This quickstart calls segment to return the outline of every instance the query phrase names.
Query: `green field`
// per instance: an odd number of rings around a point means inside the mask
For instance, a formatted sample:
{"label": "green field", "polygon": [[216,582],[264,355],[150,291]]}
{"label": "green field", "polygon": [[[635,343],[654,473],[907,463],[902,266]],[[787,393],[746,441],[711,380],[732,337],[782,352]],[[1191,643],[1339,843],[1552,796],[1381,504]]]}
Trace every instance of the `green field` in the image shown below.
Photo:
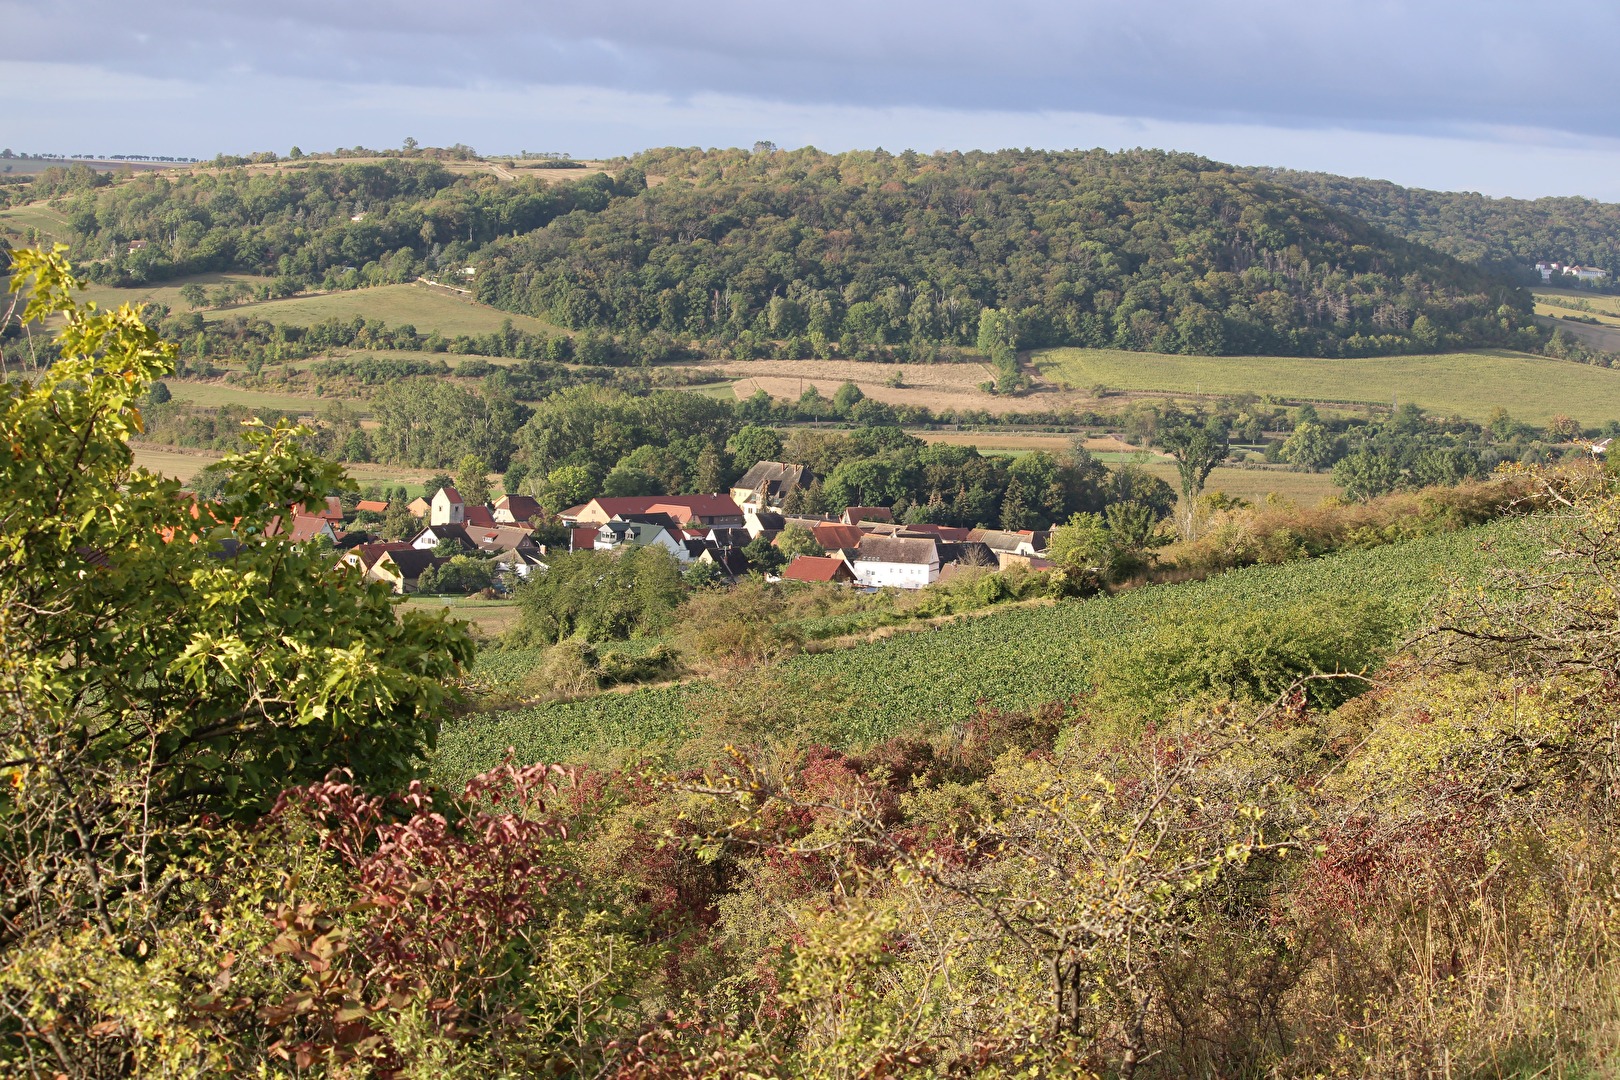
{"label": "green field", "polygon": [[307,326],[333,318],[348,320],[358,317],[380,320],[392,327],[408,323],[424,334],[437,331],[446,336],[475,335],[497,331],[508,318],[517,329],[539,334],[554,334],[559,332],[542,320],[506,312],[467,300],[442,290],[416,284],[399,284],[248,304],[228,308],[217,317],[239,314],[283,324]]}
{"label": "green field", "polygon": [[1211,357],[1064,348],[1036,352],[1032,363],[1045,378],[1079,387],[1103,385],[1116,390],[1214,394],[1256,393],[1289,399],[1370,403],[1413,402],[1434,413],[1484,420],[1499,406],[1516,418],[1540,424],[1559,414],[1571,415],[1589,426],[1620,416],[1620,371],[1503,351],[1332,360],[1276,357]]}
{"label": "green field", "polygon": [[71,228],[64,217],[44,204],[36,203],[0,211],[0,236],[17,245],[28,241],[27,230],[32,228],[38,231],[44,240],[67,242],[71,237]]}
{"label": "green field", "polygon": [[[155,302],[169,307],[172,311],[184,313],[193,309],[180,297],[180,291],[185,285],[196,283],[212,293],[223,283],[241,283],[254,287],[269,283],[270,278],[242,273],[208,273],[130,288],[121,288],[97,284],[89,285],[81,295],[104,307],[115,307],[124,303]],[[216,310],[208,308],[201,309],[207,318],[217,318],[239,309],[235,306]]]}
{"label": "green field", "polygon": [[[239,387],[217,382],[193,382],[172,379],[165,382],[176,400],[200,406],[215,407],[228,404],[309,414],[315,413],[323,403],[340,399]],[[349,401],[359,412],[364,413],[363,404]]]}
{"label": "green field", "polygon": [[[132,445],[135,463],[141,467],[185,482],[199,471],[225,455],[218,451],[185,449],[136,443]],[[437,470],[363,463],[344,465],[345,470],[357,487],[380,486],[389,487],[406,486],[411,496],[427,494],[425,483]],[[498,492],[501,485],[492,480],[492,488]]]}
{"label": "green field", "polygon": [[[794,657],[780,667],[779,707],[834,744],[857,744],[905,732],[927,733],[967,719],[981,699],[994,707],[1027,708],[1089,690],[1087,669],[1101,648],[1147,630],[1214,611],[1265,610],[1304,600],[1366,595],[1372,582],[1407,630],[1419,620],[1450,577],[1478,578],[1504,558],[1526,559],[1532,554],[1519,523],[1501,522],[1482,528],[1308,561],[1238,570],[1192,584],[1151,586],[1113,596],[1000,611],[839,651]],[[445,724],[431,767],[436,779],[450,784],[497,763],[508,745],[516,749],[518,761],[566,761],[622,749],[654,751],[680,743],[693,732],[692,721],[727,692],[707,682],[694,682],[517,710],[465,716]],[[503,673],[522,660],[508,650],[485,654]]]}
{"label": "green field", "polygon": [[1583,303],[1587,307],[1592,308],[1600,317],[1605,316],[1620,319],[1620,296],[1600,293],[1587,289],[1538,288],[1531,291],[1537,303],[1585,314],[1576,305]]}

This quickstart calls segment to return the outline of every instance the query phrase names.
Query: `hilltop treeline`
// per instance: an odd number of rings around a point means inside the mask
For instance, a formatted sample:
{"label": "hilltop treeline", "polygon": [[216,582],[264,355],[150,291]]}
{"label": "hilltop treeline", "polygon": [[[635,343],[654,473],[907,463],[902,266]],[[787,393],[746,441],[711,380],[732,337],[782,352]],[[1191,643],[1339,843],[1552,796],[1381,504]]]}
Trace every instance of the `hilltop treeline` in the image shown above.
{"label": "hilltop treeline", "polygon": [[657,150],[625,162],[619,187],[632,191],[646,174],[668,179],[591,215],[565,215],[544,228],[491,244],[478,279],[480,300],[575,326],[756,339],[801,337],[821,356],[833,342],[845,354],[892,346],[925,358],[940,345],[976,343],[987,309],[1010,316],[1018,347],[1070,344],[1206,354],[1360,355],[1425,350],[1447,343],[1515,342],[1528,318],[1528,300],[1464,265],[1379,231],[1288,189],[1193,156],[1146,152],[907,154]]}
{"label": "hilltop treeline", "polygon": [[849,153],[666,150],[615,163],[616,172],[558,184],[455,174],[434,162],[320,163],[268,172],[226,169],[184,175],[146,174],[115,183],[89,169],[46,171],[33,193],[56,201],[73,229],[74,254],[97,280],[130,285],[204,271],[240,270],[272,275],[277,295],[312,287],[351,288],[476,266],[477,297],[487,303],[603,334],[696,341],[739,358],[770,353],[941,359],[989,340],[1010,349],[1066,344],[1205,354],[1373,355],[1470,346],[1538,343],[1527,298],[1475,268],[1387,234],[1280,184],[1193,156],[1148,152]]}
{"label": "hilltop treeline", "polygon": [[[334,287],[404,281],[425,272],[459,268],[495,237],[534,229],[571,210],[597,210],[607,205],[614,182],[598,174],[555,186],[534,178],[507,183],[492,176],[460,177],[434,162],[396,160],[372,163],[319,163],[269,172],[228,169],[191,174],[145,173],[119,183],[86,167],[47,170],[32,184],[32,197],[59,199],[73,234],[73,257],[93,280],[129,286],[200,272],[234,270],[278,276],[291,291],[323,284]],[[127,250],[136,239],[147,243],[136,251]]]}
{"label": "hilltop treeline", "polygon": [[1533,283],[1533,264],[1541,259],[1592,265],[1620,273],[1620,205],[1579,197],[1548,197],[1532,200],[1488,197],[1475,192],[1446,192],[1404,187],[1386,181],[1280,169],[1255,169],[1253,175],[1288,186],[1341,211],[1352,214],[1384,230],[1452,256]]}

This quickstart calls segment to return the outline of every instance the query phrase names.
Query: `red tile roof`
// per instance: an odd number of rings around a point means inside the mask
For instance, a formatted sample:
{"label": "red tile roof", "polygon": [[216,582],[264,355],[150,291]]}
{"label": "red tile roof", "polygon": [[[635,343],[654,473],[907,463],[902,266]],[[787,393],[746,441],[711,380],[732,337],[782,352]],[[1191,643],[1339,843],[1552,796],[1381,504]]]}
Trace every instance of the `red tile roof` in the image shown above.
{"label": "red tile roof", "polygon": [[818,524],[811,530],[816,540],[824,549],[853,548],[859,544],[864,532],[854,525],[828,524]]}
{"label": "red tile roof", "polygon": [[357,503],[356,507],[357,511],[361,511],[385,514],[390,504],[386,501],[370,500],[362,500]]}
{"label": "red tile roof", "polygon": [[570,551],[593,550],[597,533],[597,529],[593,527],[583,527],[570,530]]}
{"label": "red tile roof", "polygon": [[782,575],[784,579],[811,582],[833,582],[842,577],[848,578],[851,574],[843,560],[835,557],[818,557],[801,555],[794,558],[784,570]]}
{"label": "red tile roof", "polygon": [[893,523],[894,519],[892,510],[886,507],[850,506],[845,509],[842,516],[842,521],[847,524],[853,525],[863,520],[887,522]]}
{"label": "red tile roof", "polygon": [[309,540],[320,534],[330,524],[325,517],[321,516],[302,514],[296,514],[293,519],[292,527],[286,538],[296,543]]}
{"label": "red tile roof", "polygon": [[452,487],[445,487],[440,489],[446,494],[449,501],[453,504],[465,504],[463,500],[456,488]]}
{"label": "red tile roof", "polygon": [[487,528],[494,527],[496,523],[492,512],[488,507],[467,505],[464,510],[464,519],[467,525],[480,528]]}
{"label": "red tile roof", "polygon": [[[641,515],[656,513],[667,513],[681,522],[704,517],[742,517],[742,510],[729,495],[715,494],[697,494],[692,495],[610,498],[599,498],[591,501],[609,516],[634,514]],[[583,511],[591,504],[573,509]]]}

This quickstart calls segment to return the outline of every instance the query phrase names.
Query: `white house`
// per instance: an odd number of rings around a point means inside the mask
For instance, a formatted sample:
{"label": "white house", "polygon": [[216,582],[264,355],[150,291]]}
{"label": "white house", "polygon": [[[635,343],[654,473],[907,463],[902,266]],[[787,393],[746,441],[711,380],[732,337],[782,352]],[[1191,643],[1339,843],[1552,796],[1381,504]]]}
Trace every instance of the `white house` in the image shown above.
{"label": "white house", "polygon": [[452,487],[441,488],[433,497],[429,511],[429,525],[462,524],[466,518],[466,506],[458,491]]}
{"label": "white house", "polygon": [[1585,281],[1602,280],[1608,276],[1608,272],[1600,268],[1587,266],[1570,266],[1565,269],[1565,273],[1573,275],[1579,280]]}
{"label": "white house", "polygon": [[869,534],[861,538],[851,564],[856,583],[863,586],[914,589],[924,588],[938,579],[941,565],[937,543],[932,539],[891,537]]}

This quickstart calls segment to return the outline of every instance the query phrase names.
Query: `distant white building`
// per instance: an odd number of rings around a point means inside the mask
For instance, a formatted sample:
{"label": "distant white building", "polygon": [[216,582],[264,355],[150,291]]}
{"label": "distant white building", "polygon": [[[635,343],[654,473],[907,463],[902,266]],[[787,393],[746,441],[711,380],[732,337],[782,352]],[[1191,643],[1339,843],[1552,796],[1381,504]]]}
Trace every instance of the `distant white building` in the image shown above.
{"label": "distant white building", "polygon": [[1608,271],[1597,267],[1564,264],[1554,261],[1550,262],[1542,261],[1535,265],[1544,283],[1550,283],[1554,276],[1572,276],[1581,281],[1601,281],[1609,276]]}

